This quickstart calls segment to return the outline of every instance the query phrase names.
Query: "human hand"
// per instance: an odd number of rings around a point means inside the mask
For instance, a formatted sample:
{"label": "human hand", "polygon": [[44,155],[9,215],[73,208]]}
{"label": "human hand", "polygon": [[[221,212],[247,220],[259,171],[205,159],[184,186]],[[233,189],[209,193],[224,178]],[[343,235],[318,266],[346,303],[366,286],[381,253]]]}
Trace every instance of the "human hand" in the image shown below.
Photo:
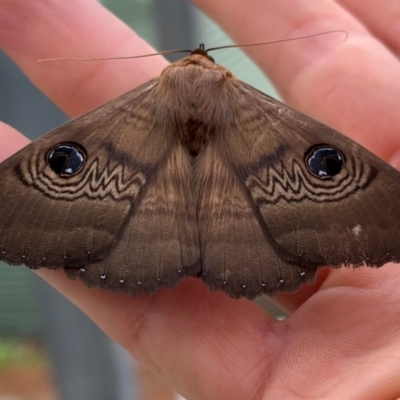
{"label": "human hand", "polygon": [[[388,265],[378,270],[363,268],[354,272],[348,269],[322,270],[314,287],[306,286],[294,295],[280,295],[275,300],[292,315],[286,320],[279,323],[247,299],[233,300],[220,293],[212,293],[198,280],[186,279],[173,290],[162,290],[154,295],[133,298],[100,290],[89,290],[80,283],[68,280],[62,271],[42,270],[38,273],[78,305],[107,333],[189,399],[260,399],[313,398],[392,399],[400,396],[400,312],[400,275],[398,266]],[[383,3],[348,0],[314,2],[283,0],[274,2],[221,0],[197,0],[196,4],[212,16],[240,43],[244,43],[294,37],[336,29],[346,30],[349,34],[347,41],[325,37],[264,47],[248,48],[249,53],[273,79],[285,99],[293,106],[350,136],[384,159],[400,164],[398,153],[400,137],[395,130],[400,124],[395,102],[400,98],[400,67],[397,59],[400,41],[395,33],[397,4],[392,0]],[[0,45],[38,86],[73,117],[101,104],[159,74],[166,64],[161,57],[113,62],[38,64],[36,59],[71,56],[76,58],[150,53],[148,46],[97,3],[89,0],[30,2],[23,0],[0,0]],[[12,153],[28,141],[4,123],[0,128],[1,151]]]}

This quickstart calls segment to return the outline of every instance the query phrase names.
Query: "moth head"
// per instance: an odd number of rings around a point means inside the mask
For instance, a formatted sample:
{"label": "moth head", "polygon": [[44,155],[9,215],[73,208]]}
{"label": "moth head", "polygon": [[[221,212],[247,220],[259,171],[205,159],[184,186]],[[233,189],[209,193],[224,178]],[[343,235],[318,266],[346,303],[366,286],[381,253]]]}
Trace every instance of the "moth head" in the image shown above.
{"label": "moth head", "polygon": [[330,179],[340,173],[345,162],[345,159],[343,154],[340,150],[335,147],[328,144],[319,144],[311,147],[306,151],[305,156],[305,163],[308,170],[316,177],[320,179]]}
{"label": "moth head", "polygon": [[79,173],[83,168],[86,162],[87,156],[85,149],[80,144],[72,142],[64,142],[56,145],[49,150],[46,155],[45,158],[47,164],[57,176],[64,178],[69,178]]}
{"label": "moth head", "polygon": [[214,58],[208,55],[207,50],[205,50],[204,44],[200,44],[198,48],[191,51],[190,55],[195,55],[195,54],[204,56],[205,57],[209,60],[213,62],[215,62]]}

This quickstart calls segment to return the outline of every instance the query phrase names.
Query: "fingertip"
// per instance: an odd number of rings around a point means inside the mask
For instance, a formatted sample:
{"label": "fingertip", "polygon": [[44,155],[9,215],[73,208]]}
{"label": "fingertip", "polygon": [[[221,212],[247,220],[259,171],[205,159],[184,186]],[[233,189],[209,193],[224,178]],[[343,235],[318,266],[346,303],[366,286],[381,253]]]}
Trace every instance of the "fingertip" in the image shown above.
{"label": "fingertip", "polygon": [[399,149],[394,152],[389,161],[389,164],[393,166],[395,169],[400,170],[400,149]]}
{"label": "fingertip", "polygon": [[154,49],[98,2],[89,0],[80,0],[41,2],[31,2],[23,0],[3,1],[0,17],[0,46],[42,91],[71,116],[76,116],[107,102],[159,74],[168,64],[162,56],[137,59],[84,62],[62,61],[37,63],[38,59],[59,58],[95,58],[137,55],[153,53]]}
{"label": "fingertip", "polygon": [[30,142],[29,139],[13,128],[7,124],[0,122],[0,162],[6,159],[24,147]]}

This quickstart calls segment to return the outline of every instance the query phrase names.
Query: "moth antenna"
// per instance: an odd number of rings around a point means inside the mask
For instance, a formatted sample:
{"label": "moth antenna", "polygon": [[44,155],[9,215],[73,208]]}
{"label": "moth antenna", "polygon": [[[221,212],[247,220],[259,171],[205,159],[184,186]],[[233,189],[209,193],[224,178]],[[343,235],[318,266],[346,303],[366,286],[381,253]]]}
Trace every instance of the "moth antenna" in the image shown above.
{"label": "moth antenna", "polygon": [[[266,45],[270,44],[274,44],[284,42],[299,40],[311,38],[323,35],[334,33],[344,33],[345,35],[344,42],[348,37],[349,35],[347,31],[341,30],[331,30],[333,31],[328,31],[310,35],[292,38],[286,39],[277,40],[273,41],[257,43],[227,45],[218,47],[210,48],[204,51],[208,52],[207,53],[211,51],[232,48],[236,48],[256,46]],[[204,49],[204,44],[203,47]]]}
{"label": "moth antenna", "polygon": [[39,59],[38,62],[59,61],[100,61],[113,60],[132,59],[148,57],[162,55],[180,53],[191,53],[192,50],[189,50],[184,49],[180,50],[170,50],[147,54],[144,55],[132,56],[110,57],[106,58],[87,58],[89,59],[81,58],[57,58],[43,59]]}
{"label": "moth antenna", "polygon": [[233,48],[249,47],[254,46],[258,46],[278,43],[305,39],[333,33],[344,33],[345,35],[344,42],[348,36],[348,32],[341,30],[334,30],[305,36],[279,40],[266,42],[256,43],[227,45],[206,49],[203,43],[199,45],[198,49],[192,50],[185,49],[179,50],[170,50],[147,54],[143,55],[133,56],[109,57],[105,58],[59,58],[39,59],[38,62],[66,61],[102,61],[113,60],[134,59],[154,56],[171,54],[184,53],[196,54],[200,50],[205,53],[212,51]]}

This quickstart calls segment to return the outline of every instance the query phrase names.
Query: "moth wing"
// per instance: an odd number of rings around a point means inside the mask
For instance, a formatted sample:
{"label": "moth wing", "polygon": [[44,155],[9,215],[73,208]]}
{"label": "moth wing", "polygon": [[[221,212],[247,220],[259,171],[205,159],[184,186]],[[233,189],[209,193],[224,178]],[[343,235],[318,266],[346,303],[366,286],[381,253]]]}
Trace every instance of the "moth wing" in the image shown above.
{"label": "moth wing", "polygon": [[[171,138],[164,128],[155,122],[155,98],[157,91],[158,79],[154,79],[113,101],[58,128],[29,145],[0,165],[0,258],[10,264],[24,264],[32,268],[43,267],[56,268],[63,267],[78,268],[108,257],[127,228],[151,182],[157,174],[161,165],[172,153]],[[67,177],[56,174],[48,163],[49,152],[61,143],[83,150],[85,160],[80,171]]]}
{"label": "moth wing", "polygon": [[72,277],[78,277],[90,287],[101,287],[115,291],[121,291],[129,295],[149,294],[161,287],[172,287],[186,275],[198,275],[201,269],[196,212],[196,208],[191,186],[192,182],[192,168],[189,157],[179,142],[175,141],[173,149],[162,163],[151,181],[138,206],[133,212],[120,238],[107,256],[101,261],[89,264],[84,270],[67,269],[67,274]]}
{"label": "moth wing", "polygon": [[276,295],[281,291],[294,291],[302,284],[306,282],[313,282],[315,269],[310,268],[303,272],[300,267],[283,260],[276,251],[274,240],[269,237],[260,214],[257,210],[243,183],[237,174],[231,160],[223,150],[225,145],[212,140],[197,162],[195,173],[196,177],[195,185],[197,194],[199,235],[202,263],[201,279],[213,290],[222,290],[232,297],[246,296],[250,299],[262,294]]}
{"label": "moth wing", "polygon": [[[268,245],[274,249],[279,258],[295,269],[298,264],[303,274],[320,266],[365,265],[378,267],[390,261],[400,262],[400,238],[400,173],[361,146],[342,134],[298,112],[242,82],[236,81],[238,91],[236,120],[231,129],[224,132],[224,157],[229,163],[252,205],[252,209],[259,222]],[[321,147],[331,153],[325,156],[320,151]],[[335,156],[334,166],[329,164]],[[342,161],[338,161],[338,154],[342,156]],[[328,177],[323,175],[328,169]]]}

